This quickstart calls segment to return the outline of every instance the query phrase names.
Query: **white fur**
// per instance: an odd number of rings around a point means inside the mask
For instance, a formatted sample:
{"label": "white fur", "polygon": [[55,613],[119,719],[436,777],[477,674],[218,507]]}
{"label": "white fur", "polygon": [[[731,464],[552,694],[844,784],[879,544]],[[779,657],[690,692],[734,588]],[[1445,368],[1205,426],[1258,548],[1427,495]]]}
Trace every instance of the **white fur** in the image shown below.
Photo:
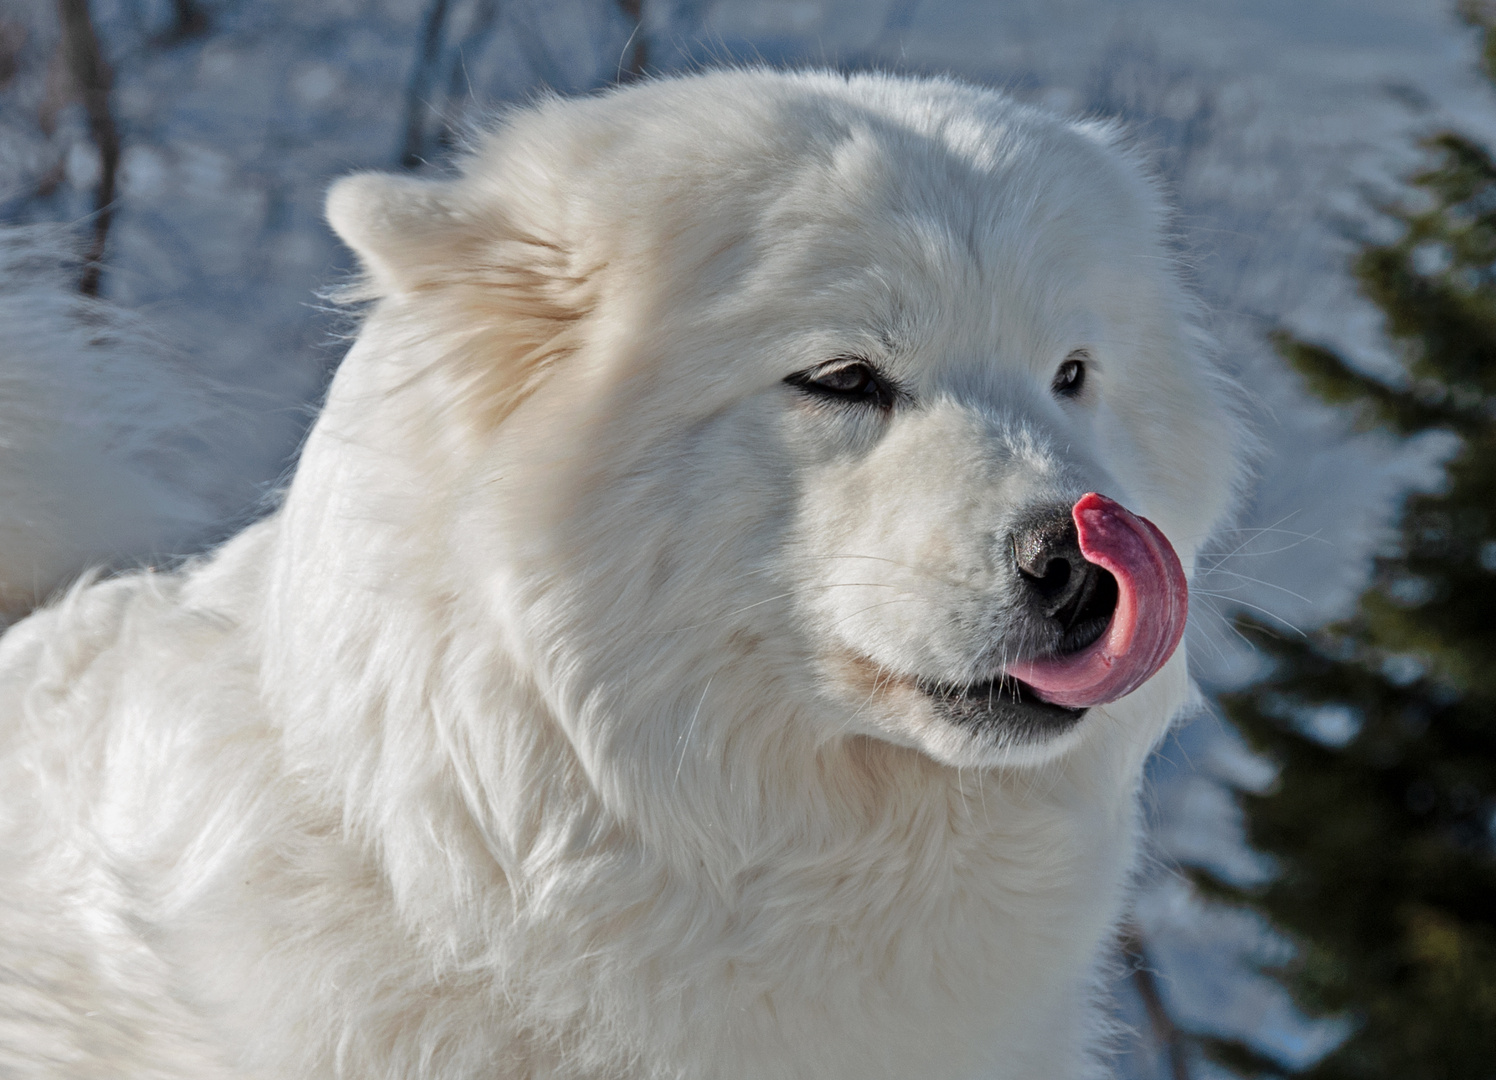
{"label": "white fur", "polygon": [[[655,83],[513,113],[446,181],[355,176],[332,189],[329,219],[365,262],[370,308],[280,510],[181,574],[124,576],[78,589],[1,640],[0,1073],[21,1077],[1074,1078],[1098,1075],[1097,962],[1125,899],[1142,762],[1189,693],[1182,651],[1145,686],[1049,744],[975,735],[941,720],[910,682],[917,675],[968,679],[1006,645],[980,632],[1000,592],[993,541],[1025,502],[1099,489],[1159,524],[1188,566],[1231,498],[1238,439],[1160,238],[1161,202],[1108,129],[1058,120],[992,93],[943,81],[737,71]],[[819,405],[783,378],[842,354],[870,358],[907,386],[913,402],[886,415]],[[1055,367],[1077,346],[1094,358],[1087,396],[1060,403],[1047,390]]]}

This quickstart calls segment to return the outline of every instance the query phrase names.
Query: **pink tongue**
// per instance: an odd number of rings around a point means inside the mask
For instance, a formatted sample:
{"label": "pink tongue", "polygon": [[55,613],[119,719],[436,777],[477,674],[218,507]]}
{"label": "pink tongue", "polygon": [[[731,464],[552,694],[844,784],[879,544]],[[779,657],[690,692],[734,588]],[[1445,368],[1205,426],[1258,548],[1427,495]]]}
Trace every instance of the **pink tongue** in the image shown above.
{"label": "pink tongue", "polygon": [[1176,648],[1184,632],[1188,605],[1187,584],[1182,567],[1169,541],[1153,524],[1098,493],[1088,493],[1071,510],[1078,530],[1080,550],[1087,560],[1112,573],[1118,585],[1118,599],[1110,624],[1100,639],[1078,653],[1016,662],[1008,666],[1006,673],[1028,685],[1045,702],[1078,709],[1111,702],[1133,691],[1160,669]]}

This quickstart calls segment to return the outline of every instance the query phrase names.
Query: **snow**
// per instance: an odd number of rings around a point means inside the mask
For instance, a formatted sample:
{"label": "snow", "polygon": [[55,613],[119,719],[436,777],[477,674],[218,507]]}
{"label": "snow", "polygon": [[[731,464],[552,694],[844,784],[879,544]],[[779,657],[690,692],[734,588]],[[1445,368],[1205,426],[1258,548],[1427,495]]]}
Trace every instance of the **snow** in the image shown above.
{"label": "snow", "polygon": [[[1476,39],[1435,0],[644,0],[649,64],[663,71],[738,59],[951,72],[1067,109],[1122,117],[1150,150],[1177,197],[1179,242],[1264,446],[1245,511],[1208,563],[1190,643],[1198,677],[1209,693],[1249,683],[1261,666],[1226,623],[1240,609],[1301,629],[1329,618],[1352,602],[1402,493],[1437,482],[1438,439],[1400,446],[1308,401],[1266,341],[1277,328],[1338,348],[1369,372],[1396,371],[1377,311],[1358,297],[1344,267],[1359,237],[1386,235],[1376,210],[1420,159],[1417,138],[1446,125],[1496,140],[1496,102],[1476,71]],[[257,440],[240,440],[238,477],[265,489],[282,474],[341,349],[337,322],[314,299],[348,270],[348,257],[321,222],[321,196],[332,178],[354,169],[438,168],[450,142],[493,108],[549,88],[579,93],[619,77],[634,29],[613,0],[275,0],[203,2],[207,32],[176,40],[168,0],[95,0],[95,21],[117,79],[112,102],[124,147],[103,294],[141,313],[241,403],[251,394],[263,418]],[[1179,862],[1206,865],[1243,882],[1272,871],[1244,846],[1231,788],[1270,784],[1271,772],[1209,711],[1172,738],[1150,773],[1155,860],[1137,907],[1167,1000],[1184,1029],[1234,1032],[1287,1062],[1308,1062],[1335,1042],[1344,1026],[1304,1021],[1252,966],[1273,940],[1251,917],[1206,907],[1167,867]],[[35,3],[0,13],[0,53],[19,41],[15,74],[0,86],[0,221],[84,222],[101,165],[80,107],[62,102],[50,64],[57,38],[52,5]],[[1164,1076],[1158,1055],[1141,1049],[1118,1059],[1125,1075]],[[1121,1014],[1147,1026],[1124,984]]]}

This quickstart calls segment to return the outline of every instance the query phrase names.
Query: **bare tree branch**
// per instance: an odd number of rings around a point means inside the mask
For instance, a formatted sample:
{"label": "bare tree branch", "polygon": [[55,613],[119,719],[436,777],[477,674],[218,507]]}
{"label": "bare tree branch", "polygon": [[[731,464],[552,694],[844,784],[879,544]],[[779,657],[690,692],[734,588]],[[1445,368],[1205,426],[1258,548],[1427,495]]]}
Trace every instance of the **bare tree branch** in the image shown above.
{"label": "bare tree branch", "polygon": [[172,29],[164,36],[164,40],[169,43],[179,42],[207,33],[209,24],[206,14],[195,0],[172,0],[174,23]]}
{"label": "bare tree branch", "polygon": [[434,83],[449,6],[448,0],[433,0],[426,17],[420,51],[416,58],[407,87],[405,131],[399,161],[404,168],[415,168],[422,164],[428,108],[427,97]]}
{"label": "bare tree branch", "polygon": [[26,27],[20,23],[0,18],[0,91],[5,88],[20,70],[22,51],[27,39]]}
{"label": "bare tree branch", "polygon": [[618,0],[619,6],[624,15],[630,20],[632,27],[629,40],[625,47],[628,58],[620,65],[618,81],[624,83],[635,81],[645,74],[648,62],[648,42],[643,25],[643,0]]}
{"label": "bare tree branch", "polygon": [[1157,976],[1152,966],[1140,929],[1134,925],[1129,927],[1122,942],[1123,947],[1132,962],[1131,975],[1149,1018],[1155,1041],[1167,1058],[1171,1080],[1190,1080],[1187,1049],[1188,1036],[1179,1029],[1172,1019],[1160,992]]}
{"label": "bare tree branch", "polygon": [[86,0],[57,0],[62,32],[61,44],[64,64],[88,119],[90,134],[98,152],[100,169],[95,198],[93,237],[79,282],[79,290],[87,295],[98,295],[103,258],[112,217],[117,172],[120,155],[120,142],[109,104],[113,74],[102,54]]}

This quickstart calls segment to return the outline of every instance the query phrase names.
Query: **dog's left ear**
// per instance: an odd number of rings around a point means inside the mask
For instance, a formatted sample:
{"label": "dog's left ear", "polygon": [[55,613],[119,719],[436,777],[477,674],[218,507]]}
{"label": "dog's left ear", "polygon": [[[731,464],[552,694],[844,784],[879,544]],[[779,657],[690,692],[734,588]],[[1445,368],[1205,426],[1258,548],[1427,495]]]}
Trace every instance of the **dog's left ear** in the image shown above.
{"label": "dog's left ear", "polygon": [[451,327],[441,363],[431,365],[433,373],[447,378],[467,404],[477,406],[484,422],[498,423],[537,386],[553,366],[578,348],[580,323],[593,306],[593,276],[574,267],[569,250],[533,221],[529,229],[518,226],[497,185],[474,186],[464,178],[444,182],[373,173],[350,176],[332,185],[325,210],[332,228],[360,256],[366,279],[345,294],[349,299],[413,298],[448,308],[433,324]]}
{"label": "dog's left ear", "polygon": [[375,173],[348,176],[333,184],[326,201],[326,217],[337,234],[358,256],[368,276],[368,292],[380,296],[408,294],[451,278],[462,264],[465,251],[479,245],[476,223],[460,209],[451,183]]}

